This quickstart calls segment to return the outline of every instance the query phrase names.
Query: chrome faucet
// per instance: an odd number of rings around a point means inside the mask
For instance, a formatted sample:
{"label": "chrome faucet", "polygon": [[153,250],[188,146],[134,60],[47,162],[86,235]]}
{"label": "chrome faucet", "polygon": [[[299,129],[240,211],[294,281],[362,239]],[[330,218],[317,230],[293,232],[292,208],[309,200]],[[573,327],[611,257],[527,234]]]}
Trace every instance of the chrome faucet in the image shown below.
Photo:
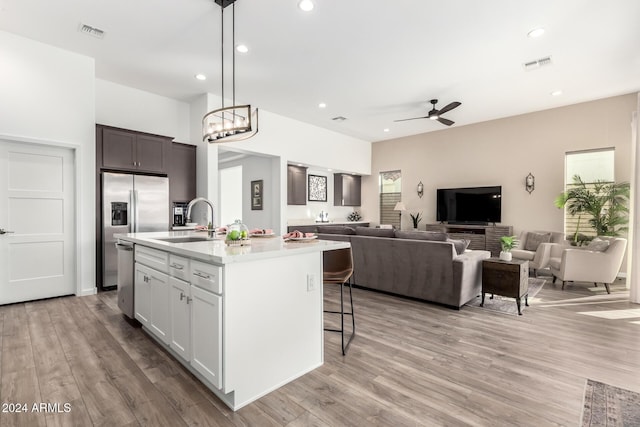
{"label": "chrome faucet", "polygon": [[197,197],[189,202],[187,208],[186,216],[187,218],[187,222],[191,222],[191,211],[193,206],[197,203],[201,201],[207,203],[211,210],[211,227],[208,231],[209,238],[214,237],[215,233],[214,207],[211,201],[205,198],[201,197]]}

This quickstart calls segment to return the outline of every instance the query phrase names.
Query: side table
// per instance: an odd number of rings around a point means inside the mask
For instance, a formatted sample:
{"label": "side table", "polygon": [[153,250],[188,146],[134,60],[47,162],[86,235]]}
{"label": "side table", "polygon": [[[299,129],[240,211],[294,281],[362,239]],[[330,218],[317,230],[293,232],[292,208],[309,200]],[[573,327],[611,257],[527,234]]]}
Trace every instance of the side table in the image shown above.
{"label": "side table", "polygon": [[498,258],[491,258],[483,260],[482,271],[482,297],[480,307],[484,305],[485,294],[488,293],[500,295],[516,299],[518,314],[522,316],[521,307],[521,298],[525,297],[525,305],[528,306],[528,282],[529,270],[528,261],[522,260],[503,261]]}

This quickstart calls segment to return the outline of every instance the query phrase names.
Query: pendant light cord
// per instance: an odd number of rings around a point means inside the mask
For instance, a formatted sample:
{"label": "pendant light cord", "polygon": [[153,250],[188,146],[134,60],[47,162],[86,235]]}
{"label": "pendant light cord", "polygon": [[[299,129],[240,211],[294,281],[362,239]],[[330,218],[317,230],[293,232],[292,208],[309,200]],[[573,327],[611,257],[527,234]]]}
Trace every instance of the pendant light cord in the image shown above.
{"label": "pendant light cord", "polygon": [[224,108],[224,7],[221,7],[221,88],[222,104],[222,108]]}
{"label": "pendant light cord", "polygon": [[236,105],[235,94],[235,54],[236,50],[235,39],[235,1],[232,5],[232,62],[232,101],[234,106]]}

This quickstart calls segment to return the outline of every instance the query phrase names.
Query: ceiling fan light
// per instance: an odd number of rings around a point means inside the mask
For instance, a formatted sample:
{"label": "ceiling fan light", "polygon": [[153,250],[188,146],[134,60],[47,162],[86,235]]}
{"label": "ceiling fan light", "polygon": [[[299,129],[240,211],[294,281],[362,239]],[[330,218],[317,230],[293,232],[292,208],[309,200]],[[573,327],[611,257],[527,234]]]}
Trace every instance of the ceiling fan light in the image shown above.
{"label": "ceiling fan light", "polygon": [[430,114],[428,118],[431,120],[436,120],[440,117],[436,114],[432,114],[431,116]]}

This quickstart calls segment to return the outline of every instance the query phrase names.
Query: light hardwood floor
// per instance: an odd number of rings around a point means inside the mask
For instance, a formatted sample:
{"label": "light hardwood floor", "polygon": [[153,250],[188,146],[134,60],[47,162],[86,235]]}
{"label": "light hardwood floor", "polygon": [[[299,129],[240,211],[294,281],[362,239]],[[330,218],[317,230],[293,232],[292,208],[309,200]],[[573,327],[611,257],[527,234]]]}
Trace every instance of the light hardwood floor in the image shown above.
{"label": "light hardwood floor", "polygon": [[[583,285],[569,285],[565,291],[548,282],[520,317],[467,306],[459,311],[359,289],[354,290],[358,332],[346,357],[341,356],[338,334],[325,333],[325,365],[234,413],[225,406],[140,329],[127,322],[116,306],[115,291],[87,297],[68,297],[0,307],[0,401],[6,411],[9,404],[28,404],[27,413],[0,412],[0,426],[135,426],[139,425],[262,426],[343,426],[352,425],[419,426],[506,425],[528,426],[579,425],[584,388],[587,377],[640,393],[640,306],[629,303],[625,291],[606,295],[602,287],[592,290]],[[32,412],[33,403],[60,403],[60,412]],[[334,287],[326,290],[326,305],[335,304],[337,295]],[[606,313],[605,317],[586,315],[584,311]],[[63,403],[70,403],[71,412],[65,413]]]}

